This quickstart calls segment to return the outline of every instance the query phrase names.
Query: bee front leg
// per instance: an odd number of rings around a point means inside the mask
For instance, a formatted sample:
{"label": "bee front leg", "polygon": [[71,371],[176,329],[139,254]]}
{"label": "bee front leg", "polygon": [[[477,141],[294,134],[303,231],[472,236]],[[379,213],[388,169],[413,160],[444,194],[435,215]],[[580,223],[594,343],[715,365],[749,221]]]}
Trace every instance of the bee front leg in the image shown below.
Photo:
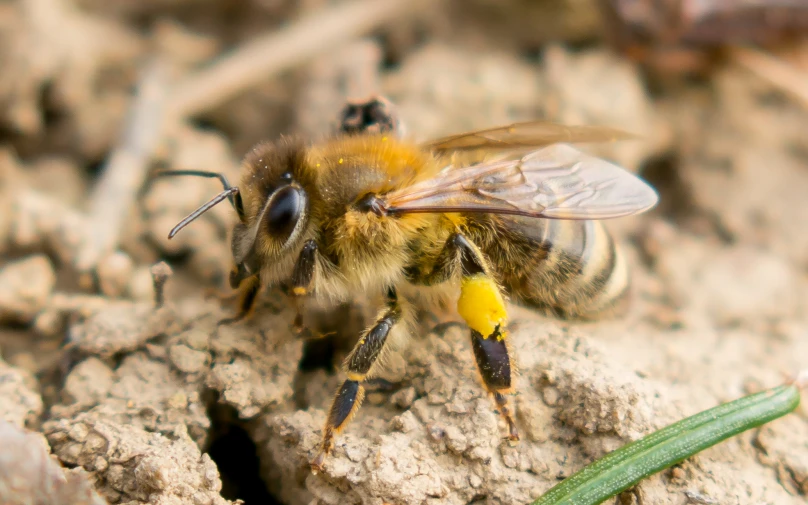
{"label": "bee front leg", "polygon": [[311,468],[315,472],[322,470],[325,459],[331,451],[335,434],[343,429],[358,410],[364,396],[364,385],[371,377],[376,363],[384,348],[388,336],[402,317],[402,311],[395,290],[391,288],[388,293],[387,307],[380,315],[373,326],[363,334],[343,365],[347,378],[337,392],[327,418],[321,448],[317,455],[311,462]]}
{"label": "bee front leg", "polygon": [[218,325],[226,325],[241,321],[249,317],[253,314],[258,296],[261,286],[260,278],[258,274],[244,278],[238,286],[239,300],[239,309],[236,315],[232,317],[223,319],[218,322]]}
{"label": "bee front leg", "polygon": [[492,394],[498,409],[508,426],[510,441],[517,441],[519,437],[508,402],[506,395],[512,390],[515,368],[510,356],[507,340],[507,312],[499,286],[489,274],[483,254],[461,233],[454,233],[448,239],[432,271],[421,278],[422,282],[431,283],[448,280],[459,266],[461,273],[461,293],[457,303],[458,312],[470,328],[472,347],[479,372],[486,389]]}
{"label": "bee front leg", "polygon": [[314,240],[309,240],[305,242],[296,262],[294,268],[292,275],[292,282],[290,294],[296,313],[293,325],[293,330],[298,336],[307,337],[311,337],[310,331],[304,326],[301,308],[302,299],[310,294],[312,281],[314,276],[318,246]]}

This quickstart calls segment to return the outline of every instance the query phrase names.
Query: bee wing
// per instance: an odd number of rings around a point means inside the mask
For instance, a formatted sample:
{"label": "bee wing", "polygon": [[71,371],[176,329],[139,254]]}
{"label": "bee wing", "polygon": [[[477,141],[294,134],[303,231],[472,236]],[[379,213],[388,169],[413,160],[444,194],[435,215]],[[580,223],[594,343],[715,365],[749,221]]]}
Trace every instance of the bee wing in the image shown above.
{"label": "bee wing", "polygon": [[625,139],[636,138],[636,136],[620,130],[604,126],[573,126],[537,121],[531,122],[515,123],[510,125],[472,131],[435,139],[422,143],[423,148],[439,153],[450,151],[487,150],[499,150],[523,148],[535,148],[562,142],[569,143],[594,142],[604,142]]}
{"label": "bee wing", "polygon": [[478,212],[521,215],[539,218],[568,219],[604,219],[620,217],[644,211],[654,206],[658,200],[658,194],[641,179],[616,165],[582,152],[566,144],[555,144],[529,153],[518,159],[495,161],[457,168],[449,167],[432,178],[386,195],[386,210],[392,213],[442,212]]}

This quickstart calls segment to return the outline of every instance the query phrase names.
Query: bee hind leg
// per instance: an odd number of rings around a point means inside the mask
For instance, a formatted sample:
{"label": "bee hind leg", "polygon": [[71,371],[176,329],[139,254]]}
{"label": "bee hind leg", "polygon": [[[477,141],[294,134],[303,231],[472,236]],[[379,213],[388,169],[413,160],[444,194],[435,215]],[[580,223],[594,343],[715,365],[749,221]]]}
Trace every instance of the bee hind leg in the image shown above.
{"label": "bee hind leg", "polygon": [[383,350],[388,336],[397,323],[401,320],[402,312],[394,289],[389,289],[387,307],[383,312],[372,327],[363,334],[343,365],[346,373],[347,377],[337,392],[334,399],[326,421],[321,448],[310,464],[313,472],[321,471],[326,458],[333,447],[335,435],[345,427],[358,410],[363,399],[365,391],[364,387],[370,379],[374,366]]}
{"label": "bee hind leg", "polygon": [[484,337],[474,329],[471,330],[471,340],[477,366],[484,384],[493,397],[500,414],[507,423],[509,432],[507,438],[514,443],[519,440],[519,436],[508,401],[506,394],[512,390],[512,384],[513,372],[507,346],[505,339],[500,337],[498,327],[494,334],[488,337]]}
{"label": "bee hind leg", "polygon": [[508,349],[507,312],[499,286],[489,274],[484,256],[462,233],[454,233],[447,241],[446,248],[454,251],[453,257],[458,261],[461,271],[461,294],[457,304],[458,312],[470,328],[471,343],[479,373],[486,389],[492,394],[500,414],[508,425],[508,439],[513,442],[518,441],[519,436],[506,395],[512,391],[515,368]]}

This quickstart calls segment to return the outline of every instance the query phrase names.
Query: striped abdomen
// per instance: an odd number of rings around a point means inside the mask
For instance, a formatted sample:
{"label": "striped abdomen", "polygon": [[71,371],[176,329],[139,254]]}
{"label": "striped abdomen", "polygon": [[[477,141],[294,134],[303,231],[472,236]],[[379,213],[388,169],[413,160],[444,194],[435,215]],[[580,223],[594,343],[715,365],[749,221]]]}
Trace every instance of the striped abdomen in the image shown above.
{"label": "striped abdomen", "polygon": [[625,256],[600,221],[545,220],[506,216],[477,218],[468,216],[469,233],[487,256],[508,293],[514,300],[533,307],[549,311],[560,317],[588,319],[622,310],[630,282]]}

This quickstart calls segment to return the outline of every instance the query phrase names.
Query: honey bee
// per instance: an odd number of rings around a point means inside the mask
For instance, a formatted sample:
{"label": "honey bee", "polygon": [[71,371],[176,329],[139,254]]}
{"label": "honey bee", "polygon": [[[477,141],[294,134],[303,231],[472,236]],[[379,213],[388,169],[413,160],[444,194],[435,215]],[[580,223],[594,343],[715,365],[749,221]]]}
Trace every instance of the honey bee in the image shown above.
{"label": "honey bee", "polygon": [[346,106],[341,129],[318,143],[290,136],[258,144],[244,157],[241,185],[231,187],[223,174],[177,170],[166,174],[217,177],[225,190],[184,219],[170,232],[169,237],[216,204],[228,199],[238,215],[231,242],[234,265],[229,284],[241,294],[238,315],[227,322],[239,321],[252,311],[261,286],[287,283],[293,301],[309,296],[343,301],[357,292],[378,293],[387,301],[375,320],[363,333],[342,366],[346,377],[336,394],[324,428],[322,443],[310,466],[315,473],[323,467],[336,437],[361,406],[366,381],[377,375],[394,338],[412,331],[412,295],[433,287],[454,297],[458,313],[469,328],[471,344],[482,382],[508,426],[507,438],[516,442],[519,437],[507,396],[514,388],[516,364],[509,350],[506,297],[527,306],[550,311],[565,318],[593,318],[619,307],[630,289],[629,272],[625,257],[601,221],[646,211],[657,204],[658,194],[641,179],[618,166],[573,148],[570,143],[612,141],[632,136],[608,127],[567,126],[543,122],[528,122],[468,132],[419,143],[405,138],[389,102],[381,98]]}

